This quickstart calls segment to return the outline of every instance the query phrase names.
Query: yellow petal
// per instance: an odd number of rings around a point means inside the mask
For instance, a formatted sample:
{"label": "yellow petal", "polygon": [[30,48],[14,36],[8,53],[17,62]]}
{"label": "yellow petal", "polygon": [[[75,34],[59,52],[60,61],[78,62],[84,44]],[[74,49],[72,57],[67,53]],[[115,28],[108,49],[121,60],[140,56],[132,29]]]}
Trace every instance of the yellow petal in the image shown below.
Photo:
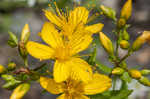
{"label": "yellow petal", "polygon": [[85,61],[79,58],[73,58],[68,62],[68,66],[69,64],[71,67],[71,73],[70,71],[71,75],[70,74],[71,78],[73,78],[75,80],[80,80],[84,82],[87,82],[92,79],[92,70],[89,64]]}
{"label": "yellow petal", "polygon": [[46,60],[44,59],[49,59],[53,57],[54,51],[53,49],[45,45],[34,42],[33,41],[29,41],[26,46],[28,53],[34,57],[39,59]]}
{"label": "yellow petal", "polygon": [[46,77],[42,77],[41,75],[40,80],[40,84],[44,89],[53,94],[59,94],[63,92],[62,85],[63,87],[63,83],[56,83],[53,79]]}
{"label": "yellow petal", "polygon": [[67,94],[63,94],[59,96],[55,99],[70,99],[69,96],[65,95]]}
{"label": "yellow petal", "polygon": [[78,33],[73,35],[72,36],[70,39],[69,46],[71,47],[73,55],[74,54],[79,53],[80,52],[88,48],[88,47],[91,43],[93,39],[91,36],[92,35],[88,35],[81,33],[82,34]]}
{"label": "yellow petal", "polygon": [[83,23],[86,24],[88,18],[89,12],[85,7],[78,7],[76,8],[72,11],[70,12],[69,19],[68,19],[70,23],[74,24],[75,26],[79,24],[79,23]]}
{"label": "yellow petal", "polygon": [[54,72],[53,73],[55,81],[59,83],[60,82],[65,81],[68,77],[69,79],[70,73],[70,68],[69,64],[66,63],[68,62],[56,60],[55,64],[54,65]]}
{"label": "yellow petal", "polygon": [[45,22],[45,24],[44,24],[41,32],[41,36],[44,41],[54,48],[58,47],[59,46],[63,46],[63,42],[61,36],[60,35],[53,25],[49,22]]}
{"label": "yellow petal", "polygon": [[76,95],[76,97],[75,95],[73,99],[90,99],[90,98],[84,95]]}
{"label": "yellow petal", "polygon": [[103,28],[104,24],[100,23],[92,25],[86,27],[85,29],[91,33],[96,33],[100,32]]}
{"label": "yellow petal", "polygon": [[86,84],[85,83],[84,91],[86,92],[83,92],[87,95],[91,95],[104,92],[104,91],[108,90],[111,86],[111,79],[107,76],[96,73],[93,75],[93,79]]}
{"label": "yellow petal", "polygon": [[44,10],[45,14],[45,15],[50,21],[51,22],[56,25],[60,27],[63,25],[62,22],[62,20],[57,16],[55,16],[57,15],[47,10]]}
{"label": "yellow petal", "polygon": [[87,97],[88,96],[77,94],[70,95],[66,94],[63,94],[56,98],[57,99],[91,99]]}

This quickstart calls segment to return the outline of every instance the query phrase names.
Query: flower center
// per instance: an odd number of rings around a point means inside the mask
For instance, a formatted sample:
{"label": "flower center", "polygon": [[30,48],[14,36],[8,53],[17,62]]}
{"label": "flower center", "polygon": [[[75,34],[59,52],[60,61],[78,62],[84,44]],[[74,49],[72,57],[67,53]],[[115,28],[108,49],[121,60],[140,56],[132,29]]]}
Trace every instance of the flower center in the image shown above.
{"label": "flower center", "polygon": [[66,95],[67,94],[70,96],[83,94],[83,88],[84,86],[82,85],[84,84],[78,81],[72,80],[68,80],[66,83],[66,87],[64,89],[66,90],[64,91]]}
{"label": "flower center", "polygon": [[69,59],[72,54],[71,55],[71,51],[69,47],[68,46],[65,46],[57,48],[55,50],[55,58],[59,60],[65,60]]}

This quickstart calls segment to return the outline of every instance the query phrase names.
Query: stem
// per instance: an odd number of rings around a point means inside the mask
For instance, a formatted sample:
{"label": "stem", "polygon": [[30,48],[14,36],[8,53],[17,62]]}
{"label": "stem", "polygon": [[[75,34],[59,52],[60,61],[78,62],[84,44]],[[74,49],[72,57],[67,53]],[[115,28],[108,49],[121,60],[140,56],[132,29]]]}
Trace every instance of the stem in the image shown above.
{"label": "stem", "polygon": [[40,66],[32,70],[35,71],[36,71],[42,68],[47,64],[45,63]]}
{"label": "stem", "polygon": [[[116,50],[115,50],[115,53],[117,58],[120,58],[118,56],[119,53],[118,53],[119,45],[118,41],[120,36],[120,31],[119,32],[116,30],[116,34],[119,34],[117,35],[117,41],[116,41]],[[118,32],[118,33],[117,33]]]}
{"label": "stem", "polygon": [[27,68],[28,66],[28,61],[26,57],[24,60],[24,63]]}
{"label": "stem", "polygon": [[117,77],[115,76],[113,80],[113,90],[115,90],[116,86]]}

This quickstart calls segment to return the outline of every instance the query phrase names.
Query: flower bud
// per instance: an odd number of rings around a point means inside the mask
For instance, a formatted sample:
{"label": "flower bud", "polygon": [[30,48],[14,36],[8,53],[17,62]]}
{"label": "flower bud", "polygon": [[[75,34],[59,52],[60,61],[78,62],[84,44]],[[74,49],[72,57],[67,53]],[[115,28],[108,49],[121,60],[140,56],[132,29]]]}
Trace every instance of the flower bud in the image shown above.
{"label": "flower bud", "polygon": [[126,23],[126,20],[124,18],[120,18],[117,23],[117,27],[120,28],[124,27]]}
{"label": "flower bud", "polygon": [[117,75],[122,75],[124,73],[124,69],[123,69],[119,67],[116,68],[115,67],[112,71],[112,74]]}
{"label": "flower bud", "polygon": [[0,65],[0,74],[1,74],[5,73],[6,69],[4,66]]}
{"label": "flower bud", "polygon": [[141,77],[141,79],[139,79],[139,82],[144,85],[146,86],[150,86],[150,82],[148,78],[146,77]]}
{"label": "flower bud", "polygon": [[141,70],[141,74],[144,75],[149,75],[150,74],[150,70],[146,69],[142,69],[144,70]]}
{"label": "flower bud", "polygon": [[107,52],[111,55],[113,55],[114,50],[113,45],[110,39],[102,32],[100,32],[100,40],[103,46]]}
{"label": "flower bud", "polygon": [[10,62],[9,64],[8,62],[8,69],[11,70],[15,69],[16,68],[16,64],[14,62]]}
{"label": "flower bud", "polygon": [[22,83],[24,84],[21,84],[15,88],[10,98],[11,99],[22,99],[24,95],[28,92],[30,88],[30,84],[26,83]]}
{"label": "flower bud", "polygon": [[8,44],[9,45],[12,47],[16,47],[18,44],[18,40],[17,36],[13,33],[11,32],[7,32],[9,33],[9,37]]}
{"label": "flower bud", "polygon": [[137,70],[133,69],[128,71],[130,72],[129,73],[132,78],[139,79],[142,77],[141,72]]}
{"label": "flower bud", "polygon": [[21,37],[21,41],[25,43],[28,41],[30,35],[30,31],[29,26],[28,24],[25,24],[24,28],[22,30]]}
{"label": "flower bud", "polygon": [[18,46],[19,52],[20,54],[23,59],[25,59],[26,58],[28,53],[26,49],[25,44],[24,42],[20,41],[19,44],[19,48]]}
{"label": "flower bud", "polygon": [[144,43],[148,41],[149,38],[150,40],[150,32],[146,31],[145,30],[142,34],[142,35],[139,36],[133,43],[132,47],[133,51],[137,51],[140,47],[141,49],[141,47]]}
{"label": "flower bud", "polygon": [[124,29],[122,36],[123,39],[128,41],[130,38],[130,37],[129,33],[125,30]]}
{"label": "flower bud", "polygon": [[103,12],[103,14],[107,16],[109,18],[113,19],[115,22],[116,18],[116,12],[111,8],[107,7],[103,5],[101,5],[100,8]]}
{"label": "flower bud", "polygon": [[13,80],[15,80],[13,76],[12,75],[4,74],[1,76],[4,80],[8,81]]}
{"label": "flower bud", "polygon": [[121,11],[121,18],[125,18],[127,21],[130,17],[132,12],[132,0],[127,0],[123,7]]}
{"label": "flower bud", "polygon": [[144,31],[143,33],[143,37],[144,35],[146,40],[150,45],[150,31]]}
{"label": "flower bud", "polygon": [[130,43],[129,42],[125,40],[121,40],[120,43],[120,47],[123,49],[128,49],[130,45]]}

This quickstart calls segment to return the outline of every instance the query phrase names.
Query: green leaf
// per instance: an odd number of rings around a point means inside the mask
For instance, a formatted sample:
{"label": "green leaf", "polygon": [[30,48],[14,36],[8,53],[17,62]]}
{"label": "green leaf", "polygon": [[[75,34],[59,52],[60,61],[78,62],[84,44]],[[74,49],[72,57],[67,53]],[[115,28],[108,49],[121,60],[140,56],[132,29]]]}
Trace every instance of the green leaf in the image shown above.
{"label": "green leaf", "polygon": [[112,70],[113,69],[109,67],[102,64],[98,61],[96,61],[96,63],[99,69],[105,73],[108,74],[110,74]]}
{"label": "green leaf", "polygon": [[108,99],[125,99],[134,91],[132,90],[119,90],[121,91],[117,91],[113,92],[111,98]]}
{"label": "green leaf", "polygon": [[91,65],[95,65],[96,58],[97,52],[96,44],[93,44],[93,48],[94,46],[92,53],[91,51],[91,55],[88,59],[88,63]]}
{"label": "green leaf", "polygon": [[128,72],[124,72],[122,76],[121,75],[121,79],[129,83],[130,83],[132,79],[129,75]]}
{"label": "green leaf", "polygon": [[12,47],[16,47],[18,44],[18,40],[17,36],[13,33],[11,32],[7,32],[9,33],[9,37],[10,37],[8,41],[8,44]]}
{"label": "green leaf", "polygon": [[99,94],[91,96],[90,97],[89,95],[90,99],[125,99],[134,91],[132,90],[112,90],[114,91],[109,91]]}

